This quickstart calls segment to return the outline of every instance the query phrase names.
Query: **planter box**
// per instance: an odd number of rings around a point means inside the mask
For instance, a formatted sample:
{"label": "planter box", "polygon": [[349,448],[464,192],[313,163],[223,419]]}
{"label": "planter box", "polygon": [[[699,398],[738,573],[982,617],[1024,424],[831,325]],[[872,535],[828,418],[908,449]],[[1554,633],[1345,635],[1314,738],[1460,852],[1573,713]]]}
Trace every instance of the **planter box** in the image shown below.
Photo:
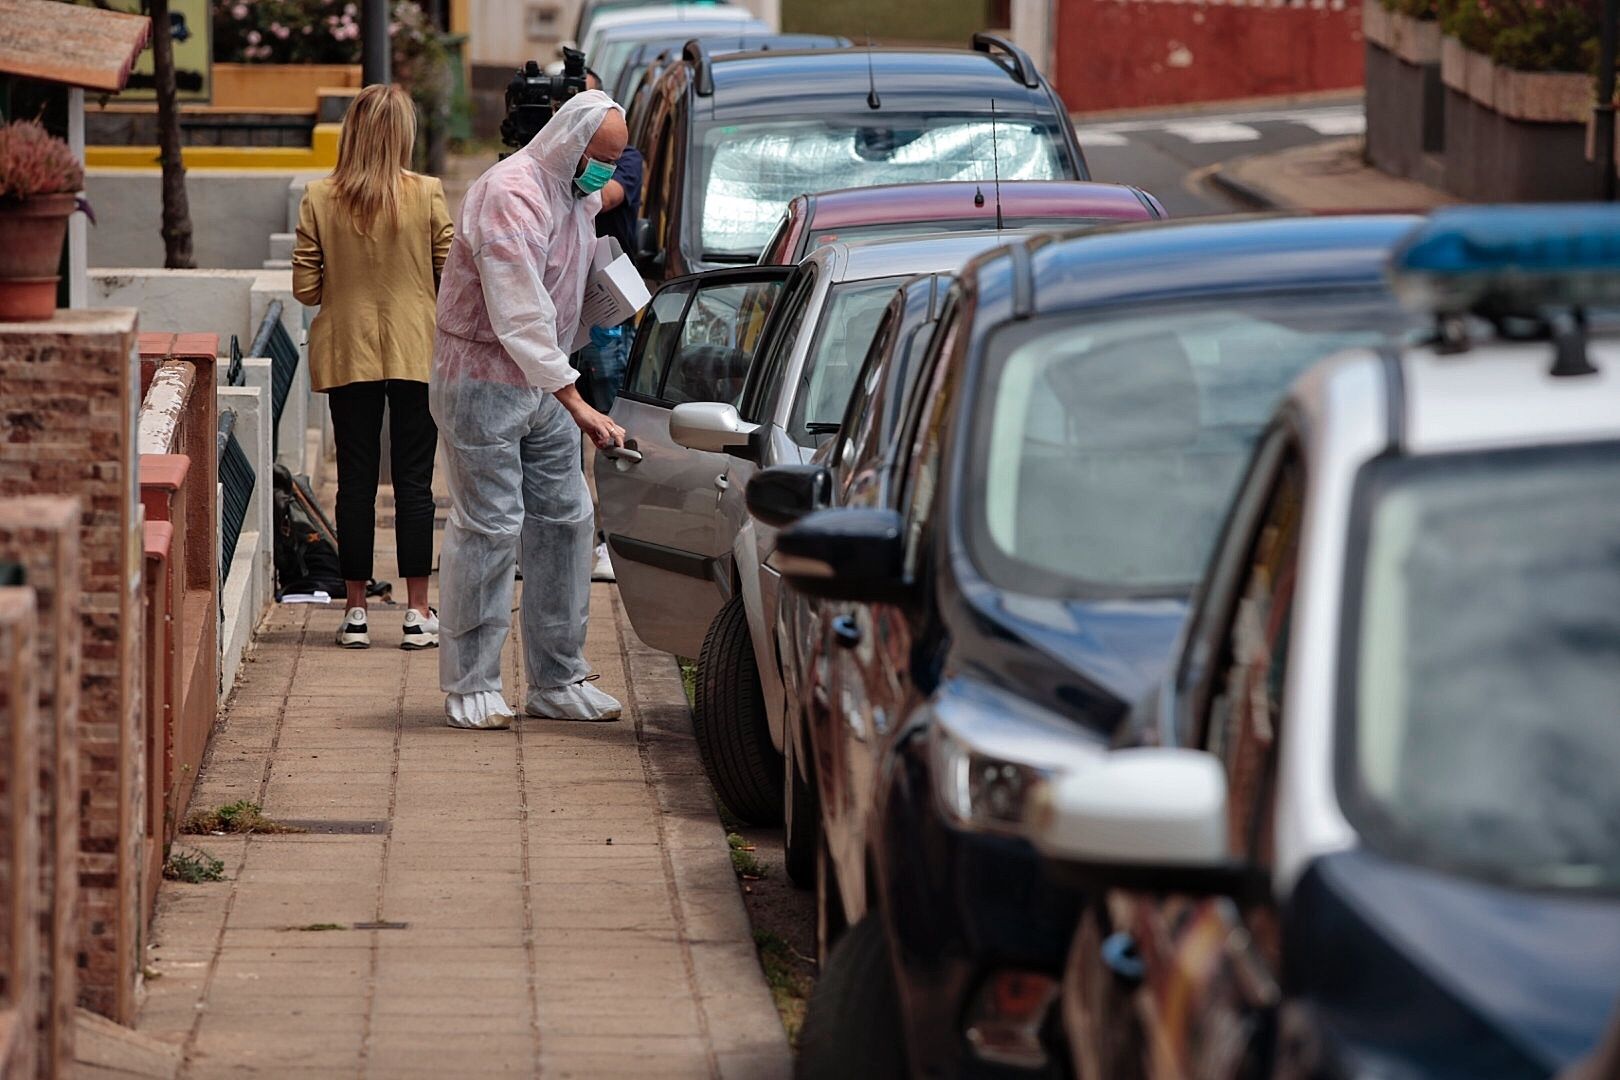
{"label": "planter box", "polygon": [[326,88],[361,87],[361,65],[271,64],[234,64],[216,63],[213,67],[213,106],[248,111],[265,108],[294,109],[312,114],[318,110],[321,91]]}
{"label": "planter box", "polygon": [[1455,38],[1444,37],[1441,50],[1441,76],[1446,86],[1467,96],[1475,102],[1509,119],[1541,123],[1586,123],[1591,116],[1594,102],[1593,78],[1584,74],[1549,72],[1525,72],[1497,65],[1487,56],[1469,49]]}
{"label": "planter box", "polygon": [[1370,43],[1377,45],[1406,63],[1419,66],[1439,63],[1442,38],[1438,23],[1433,20],[1421,20],[1389,10],[1376,0],[1370,0],[1362,6],[1364,38]]}
{"label": "planter box", "polygon": [[1600,170],[1586,159],[1586,137],[1594,93],[1590,76],[1564,73],[1528,73],[1505,68],[1449,37],[1442,41],[1441,76],[1446,88],[1445,123],[1444,188],[1466,199],[1492,201],[1555,201],[1593,199],[1600,195]]}
{"label": "planter box", "polygon": [[1378,0],[1370,0],[1362,5],[1363,35],[1367,43],[1365,66],[1366,153],[1369,161],[1385,172],[1437,186],[1442,171],[1435,155],[1443,148],[1445,90],[1440,78],[1441,37],[1437,23],[1415,19],[1386,9]]}

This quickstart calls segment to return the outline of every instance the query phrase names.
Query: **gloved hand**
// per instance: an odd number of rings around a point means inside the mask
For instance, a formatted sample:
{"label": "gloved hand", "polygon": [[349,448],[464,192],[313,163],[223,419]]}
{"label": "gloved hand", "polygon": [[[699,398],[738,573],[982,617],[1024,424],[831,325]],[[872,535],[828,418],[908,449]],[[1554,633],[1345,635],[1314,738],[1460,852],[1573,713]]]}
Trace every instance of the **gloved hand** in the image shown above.
{"label": "gloved hand", "polygon": [[611,445],[623,447],[625,441],[625,431],[607,416],[586,403],[574,385],[571,384],[555,392],[558,402],[563,405],[580,429],[599,450]]}

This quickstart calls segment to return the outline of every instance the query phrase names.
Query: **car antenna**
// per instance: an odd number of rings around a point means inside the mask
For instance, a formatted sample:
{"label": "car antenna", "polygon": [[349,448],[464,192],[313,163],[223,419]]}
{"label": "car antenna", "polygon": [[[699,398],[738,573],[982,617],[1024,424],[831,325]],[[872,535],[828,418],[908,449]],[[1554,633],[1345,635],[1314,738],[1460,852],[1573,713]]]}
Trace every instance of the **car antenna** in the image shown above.
{"label": "car antenna", "polygon": [[869,84],[869,90],[867,101],[869,108],[876,110],[881,109],[881,101],[878,94],[875,82],[875,74],[872,56],[873,45],[868,26],[866,35]]}
{"label": "car antenna", "polygon": [[996,209],[996,227],[999,232],[1005,228],[1004,223],[999,176],[999,152],[996,125],[997,121],[996,103],[992,97],[990,101],[991,111],[991,132],[992,136],[994,189]]}

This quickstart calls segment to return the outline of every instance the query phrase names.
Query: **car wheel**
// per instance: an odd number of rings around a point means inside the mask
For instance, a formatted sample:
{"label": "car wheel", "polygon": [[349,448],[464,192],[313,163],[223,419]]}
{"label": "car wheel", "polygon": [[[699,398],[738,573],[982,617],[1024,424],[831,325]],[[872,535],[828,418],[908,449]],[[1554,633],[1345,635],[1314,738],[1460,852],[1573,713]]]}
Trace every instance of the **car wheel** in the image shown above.
{"label": "car wheel", "polygon": [[736,596],[723,607],[710,626],[699,656],[693,725],[700,756],[717,795],[731,813],[747,824],[777,825],[782,815],[782,760],[771,741],[766,710],[742,599]]}
{"label": "car wheel", "polygon": [[879,920],[870,915],[844,933],[828,959],[813,990],[801,1034],[795,1073],[797,1080],[895,1080],[906,1075],[899,998],[884,932]]}
{"label": "car wheel", "polygon": [[813,786],[802,779],[794,757],[792,741],[790,737],[785,744],[783,790],[784,836],[783,840],[787,875],[796,886],[807,889],[816,887],[818,851],[820,840],[819,806]]}

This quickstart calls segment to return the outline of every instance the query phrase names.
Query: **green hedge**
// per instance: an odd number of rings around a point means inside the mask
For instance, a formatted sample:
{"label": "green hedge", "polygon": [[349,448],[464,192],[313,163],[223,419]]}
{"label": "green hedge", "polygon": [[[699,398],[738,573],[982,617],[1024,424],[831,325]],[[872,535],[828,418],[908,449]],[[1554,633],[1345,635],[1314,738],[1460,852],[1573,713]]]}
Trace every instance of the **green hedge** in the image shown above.
{"label": "green hedge", "polygon": [[1380,0],[1387,9],[1422,20],[1438,19],[1443,31],[1471,49],[1489,56],[1497,63],[1517,70],[1538,72],[1596,73],[1599,0]]}
{"label": "green hedge", "polygon": [[887,0],[883,4],[869,0],[782,0],[782,23],[784,32],[841,34],[860,44],[868,33],[877,41],[919,41],[965,45],[973,32],[986,28],[991,5],[984,0]]}

